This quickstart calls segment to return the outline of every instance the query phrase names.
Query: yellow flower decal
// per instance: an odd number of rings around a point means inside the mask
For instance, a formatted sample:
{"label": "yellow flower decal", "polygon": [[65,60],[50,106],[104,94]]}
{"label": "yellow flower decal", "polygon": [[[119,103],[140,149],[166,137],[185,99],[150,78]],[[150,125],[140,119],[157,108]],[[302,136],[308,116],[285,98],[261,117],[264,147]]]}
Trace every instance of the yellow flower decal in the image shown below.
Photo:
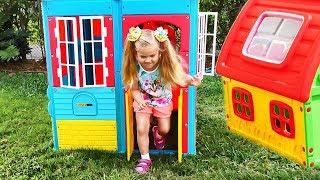
{"label": "yellow flower decal", "polygon": [[129,32],[127,36],[128,40],[132,42],[133,42],[137,41],[140,37],[142,33],[141,29],[138,27],[131,27],[129,30]]}
{"label": "yellow flower decal", "polygon": [[168,38],[168,31],[167,29],[163,29],[163,27],[159,27],[154,31],[154,35],[156,39],[160,42],[163,42],[167,40]]}

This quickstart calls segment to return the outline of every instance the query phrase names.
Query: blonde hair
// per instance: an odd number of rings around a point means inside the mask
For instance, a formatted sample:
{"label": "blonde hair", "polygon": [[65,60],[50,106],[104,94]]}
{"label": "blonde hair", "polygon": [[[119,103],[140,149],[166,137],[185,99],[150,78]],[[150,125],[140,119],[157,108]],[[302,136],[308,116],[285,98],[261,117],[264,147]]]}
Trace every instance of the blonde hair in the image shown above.
{"label": "blonde hair", "polygon": [[159,67],[160,79],[163,83],[167,84],[176,85],[174,84],[183,85],[183,81],[185,73],[183,70],[181,63],[182,58],[178,55],[169,40],[163,42],[159,42],[154,36],[154,31],[147,29],[143,29],[140,37],[134,42],[128,40],[127,37],[124,47],[123,64],[122,68],[123,82],[126,88],[132,88],[133,84],[137,79],[137,61],[136,59],[137,49],[147,47],[151,45],[157,45],[159,48]]}

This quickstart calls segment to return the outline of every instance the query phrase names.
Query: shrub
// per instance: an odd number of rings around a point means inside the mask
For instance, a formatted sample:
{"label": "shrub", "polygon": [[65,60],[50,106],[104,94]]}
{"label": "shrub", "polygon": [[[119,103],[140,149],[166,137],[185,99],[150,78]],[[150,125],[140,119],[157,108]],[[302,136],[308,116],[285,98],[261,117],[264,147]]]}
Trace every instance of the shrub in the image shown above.
{"label": "shrub", "polygon": [[0,61],[18,60],[22,60],[26,59],[26,56],[30,51],[28,40],[30,33],[28,29],[28,24],[35,11],[36,4],[37,6],[40,0],[2,0],[0,4],[0,12],[2,12],[0,16]]}

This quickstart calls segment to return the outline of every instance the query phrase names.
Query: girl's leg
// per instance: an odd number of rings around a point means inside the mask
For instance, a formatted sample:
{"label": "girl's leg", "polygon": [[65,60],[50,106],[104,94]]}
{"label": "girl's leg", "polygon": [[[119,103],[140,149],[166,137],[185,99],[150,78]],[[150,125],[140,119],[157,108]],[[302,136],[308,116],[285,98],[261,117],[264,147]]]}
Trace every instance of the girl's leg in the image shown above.
{"label": "girl's leg", "polygon": [[154,126],[152,129],[153,134],[154,138],[154,144],[157,150],[158,149],[163,149],[165,147],[166,143],[166,136],[170,130],[170,117],[166,117],[168,118],[158,118],[158,126]]}
{"label": "girl's leg", "polygon": [[151,114],[146,113],[142,113],[136,112],[136,116],[137,134],[137,139],[139,150],[142,156],[148,153],[149,153],[149,134],[150,122],[150,118]]}
{"label": "girl's leg", "polygon": [[158,126],[159,130],[158,128],[159,132],[158,130],[159,135],[164,136],[170,131],[171,118],[169,117],[165,118],[158,118]]}

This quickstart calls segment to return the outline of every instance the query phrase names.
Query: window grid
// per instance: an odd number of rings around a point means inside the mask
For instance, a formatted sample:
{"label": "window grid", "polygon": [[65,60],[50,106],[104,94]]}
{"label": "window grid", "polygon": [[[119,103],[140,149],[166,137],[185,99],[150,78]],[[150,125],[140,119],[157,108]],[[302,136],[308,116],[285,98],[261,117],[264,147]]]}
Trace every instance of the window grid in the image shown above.
{"label": "window grid", "polygon": [[[58,71],[60,79],[60,85],[61,87],[74,88],[78,88],[79,86],[79,80],[78,76],[79,72],[78,61],[77,62],[78,56],[78,49],[76,45],[75,47],[75,42],[77,42],[76,25],[76,19],[73,17],[58,17],[57,16],[56,21],[57,26],[55,30],[55,35],[57,39],[57,56],[59,63],[59,69]],[[73,46],[74,60],[74,64],[70,64],[69,45],[72,44]],[[72,32],[71,33],[72,41],[69,41],[68,36],[68,26],[67,28],[68,21],[71,21]],[[67,79],[67,85],[64,84],[63,78],[62,67],[65,66],[67,71],[66,74],[68,78]],[[65,44],[64,50],[65,52],[65,59],[66,63],[62,63],[61,45],[62,45]],[[74,75],[73,75],[75,79],[74,85],[72,85],[70,67],[74,67],[75,68]],[[60,26],[60,22],[63,22],[63,27]],[[60,35],[60,28],[61,28],[62,32]]]}
{"label": "window grid", "polygon": [[242,52],[244,55],[257,60],[263,61],[269,63],[277,64],[281,64],[285,59],[297,35],[301,28],[304,21],[304,17],[300,15],[292,14],[288,13],[267,11],[267,12],[262,13],[252,28],[245,42]]}
{"label": "window grid", "polygon": [[[215,55],[216,47],[216,41],[217,23],[217,19],[218,13],[216,12],[199,12],[199,17],[198,15],[199,20],[198,29],[198,51],[197,70],[197,74],[208,75],[213,76],[215,72],[215,59],[216,53]],[[213,33],[209,33],[208,31],[208,27],[209,19],[210,19],[213,18],[214,22]],[[206,67],[207,58],[208,56],[210,61],[209,64],[211,63],[211,67]],[[212,52],[208,52],[207,49],[207,44],[209,47],[212,46]],[[212,41],[209,45],[209,40],[207,39],[211,39],[212,37]]]}
{"label": "window grid", "polygon": [[254,109],[252,95],[249,91],[246,90],[241,88],[236,87],[232,89],[232,98],[234,114],[236,114],[236,115],[244,120],[250,121],[254,121]]}
{"label": "window grid", "polygon": [[285,137],[291,138],[295,138],[295,127],[293,110],[290,106],[282,102],[273,100],[273,101],[270,102],[270,120],[272,128],[275,132]]}
{"label": "window grid", "polygon": [[[87,16],[84,16],[80,17],[80,32],[82,55],[82,64],[83,86],[86,87],[104,87],[106,84],[106,73],[107,69],[105,67],[105,59],[107,55],[107,52],[105,52],[103,47],[105,46],[104,37],[105,39],[106,34],[103,33],[104,27],[104,21],[102,16],[91,16],[85,17]],[[84,47],[85,43],[91,43],[92,59],[92,63],[85,62],[85,53]],[[90,27],[91,33],[90,31],[91,40],[85,40],[83,35],[85,26],[84,28],[83,20],[90,20],[90,24],[91,28]],[[95,53],[95,43],[100,43],[102,44],[101,49],[102,47],[102,62],[96,62]],[[94,29],[93,22],[95,20],[99,20],[100,22],[100,26],[101,38],[97,40],[97,39],[94,38],[94,34],[93,29]],[[93,72],[93,82],[92,86],[87,84],[86,71],[86,66],[92,66]],[[96,65],[100,66],[102,65],[103,66],[102,71],[103,71],[102,84],[97,85],[96,70]]]}

